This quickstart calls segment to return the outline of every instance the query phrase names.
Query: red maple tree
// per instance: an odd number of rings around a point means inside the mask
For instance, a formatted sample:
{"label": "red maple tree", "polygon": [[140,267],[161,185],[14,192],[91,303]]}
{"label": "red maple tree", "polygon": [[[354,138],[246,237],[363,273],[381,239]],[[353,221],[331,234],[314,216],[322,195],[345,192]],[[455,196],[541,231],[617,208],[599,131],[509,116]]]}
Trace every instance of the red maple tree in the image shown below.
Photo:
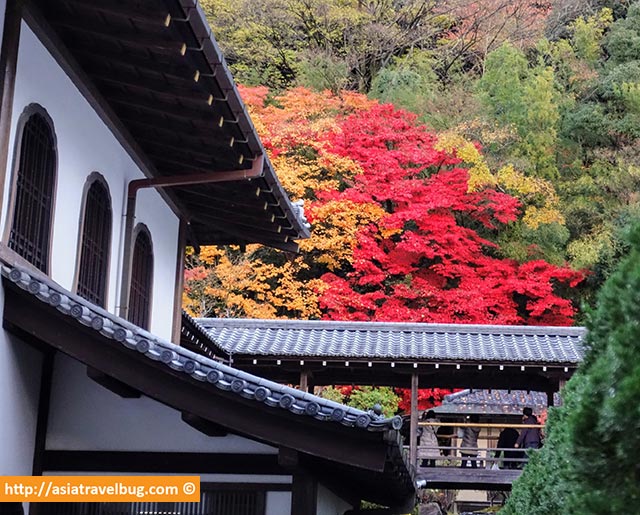
{"label": "red maple tree", "polygon": [[326,273],[321,278],[329,286],[321,298],[321,306],[329,319],[429,322],[552,325],[570,325],[575,311],[571,301],[559,295],[560,289],[574,286],[582,280],[583,273],[538,260],[522,263],[500,257],[498,245],[493,241],[502,227],[518,218],[520,205],[517,199],[492,187],[470,191],[468,172],[454,156],[435,149],[436,136],[415,122],[413,115],[386,105],[377,105],[366,111],[353,114],[342,121],[337,129],[329,134],[325,143],[330,151],[354,159],[363,169],[348,188],[318,193],[320,201],[347,200],[364,205],[373,202],[383,207],[386,214],[380,220],[359,229],[353,255],[353,267],[346,273]]}

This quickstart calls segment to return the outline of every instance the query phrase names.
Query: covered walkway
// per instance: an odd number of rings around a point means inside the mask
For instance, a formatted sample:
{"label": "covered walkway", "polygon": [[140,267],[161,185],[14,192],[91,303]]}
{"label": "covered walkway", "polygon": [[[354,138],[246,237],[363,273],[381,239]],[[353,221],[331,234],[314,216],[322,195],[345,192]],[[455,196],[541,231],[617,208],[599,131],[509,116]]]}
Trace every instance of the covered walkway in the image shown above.
{"label": "covered walkway", "polygon": [[[587,331],[581,327],[557,327],[358,322],[217,319],[207,318],[193,321],[210,337],[213,352],[224,355],[236,367],[286,384],[298,384],[300,389],[312,391],[315,386],[343,384],[389,386],[411,389],[410,435],[418,435],[418,388],[502,389],[545,392],[548,407],[554,404],[554,396],[575,371],[583,356],[583,340]],[[418,470],[432,487],[506,489],[519,474],[519,470],[489,470],[436,467],[429,470]],[[410,440],[410,462],[418,469],[418,450],[415,436]]]}

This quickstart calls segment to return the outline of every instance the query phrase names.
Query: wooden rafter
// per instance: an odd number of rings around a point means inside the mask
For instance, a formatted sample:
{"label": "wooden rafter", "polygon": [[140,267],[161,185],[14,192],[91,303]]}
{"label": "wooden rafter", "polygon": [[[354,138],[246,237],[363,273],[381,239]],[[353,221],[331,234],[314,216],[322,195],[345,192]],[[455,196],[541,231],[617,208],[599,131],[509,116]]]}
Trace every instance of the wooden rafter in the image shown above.
{"label": "wooden rafter", "polygon": [[70,31],[76,33],[81,33],[116,44],[127,46],[135,48],[146,49],[169,54],[170,55],[180,56],[184,43],[168,38],[163,35],[152,35],[121,30],[117,31],[109,30],[105,24],[101,24],[89,22],[78,24],[73,23],[63,18],[50,20],[50,23],[56,28],[63,31]]}
{"label": "wooden rafter", "polygon": [[72,6],[77,9],[104,14],[137,22],[155,25],[164,25],[166,20],[167,13],[163,13],[162,10],[146,8],[138,3],[134,2],[117,2],[109,0],[93,0],[90,4],[82,0],[64,0],[65,3]]}

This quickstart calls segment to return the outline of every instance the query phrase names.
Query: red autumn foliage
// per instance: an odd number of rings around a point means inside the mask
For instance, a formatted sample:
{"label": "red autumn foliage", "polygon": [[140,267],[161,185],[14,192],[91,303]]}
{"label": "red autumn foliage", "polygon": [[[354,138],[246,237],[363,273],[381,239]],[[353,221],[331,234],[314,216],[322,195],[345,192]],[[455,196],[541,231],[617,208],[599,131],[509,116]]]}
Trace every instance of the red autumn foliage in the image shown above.
{"label": "red autumn foliage", "polygon": [[[423,411],[441,405],[445,396],[453,392],[455,390],[436,388],[431,389],[418,389],[418,410]],[[399,410],[406,413],[410,413],[411,401],[411,389],[399,389],[399,388],[394,391],[401,397],[401,401],[399,403]]]}
{"label": "red autumn foliage", "polygon": [[328,319],[430,322],[550,325],[570,325],[575,311],[571,301],[558,295],[560,289],[576,286],[582,279],[583,273],[541,261],[521,263],[499,257],[499,248],[492,240],[501,228],[519,216],[519,200],[492,187],[469,192],[467,170],[458,167],[459,161],[447,153],[435,149],[436,136],[417,124],[413,116],[388,105],[379,105],[346,117],[328,137],[325,145],[330,151],[355,160],[364,172],[354,177],[352,187],[318,193],[319,201],[348,200],[357,204],[378,203],[387,213],[379,222],[360,228],[353,254],[353,269],[343,274],[326,273],[321,279],[330,286],[321,296],[321,305]]}

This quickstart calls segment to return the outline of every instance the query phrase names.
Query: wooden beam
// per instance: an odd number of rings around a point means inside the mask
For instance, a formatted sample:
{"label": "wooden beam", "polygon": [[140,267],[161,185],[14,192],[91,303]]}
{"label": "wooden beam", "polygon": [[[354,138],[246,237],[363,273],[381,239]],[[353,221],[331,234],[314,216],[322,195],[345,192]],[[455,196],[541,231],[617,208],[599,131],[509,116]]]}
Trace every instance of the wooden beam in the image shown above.
{"label": "wooden beam", "polygon": [[46,440],[50,410],[51,391],[54,365],[54,353],[50,351],[44,353],[41,372],[41,379],[38,405],[35,442],[32,475],[39,476],[43,474],[43,463],[44,453],[46,449]]}
{"label": "wooden beam", "polygon": [[189,121],[197,121],[213,131],[224,134],[224,131],[219,130],[218,122],[223,113],[216,107],[210,106],[204,101],[195,103],[191,106],[180,105],[174,102],[168,102],[164,100],[156,100],[143,95],[129,94],[112,90],[105,92],[105,97],[111,102],[133,109],[138,109],[159,115]]}
{"label": "wooden beam", "polygon": [[237,129],[225,130],[221,133],[217,125],[213,125],[208,129],[204,129],[193,124],[181,123],[171,124],[171,127],[166,127],[162,124],[170,125],[167,119],[160,116],[153,116],[149,113],[141,115],[134,115],[129,111],[125,113],[121,111],[117,115],[130,129],[135,138],[140,135],[146,138],[150,137],[149,133],[156,133],[156,135],[164,135],[159,137],[158,141],[164,141],[166,136],[167,140],[177,144],[186,141],[194,145],[200,145],[203,150],[207,148],[214,148],[217,152],[220,147],[221,134],[229,137],[233,135],[237,135]]}
{"label": "wooden beam", "polygon": [[235,151],[238,149],[231,149],[228,145],[226,149],[221,149],[217,153],[219,157],[225,150],[235,153],[236,159],[228,159],[224,162],[218,160],[204,164],[193,160],[185,160],[180,156],[174,158],[175,153],[171,152],[164,153],[147,151],[147,154],[156,164],[160,169],[166,170],[171,168],[175,170],[175,173],[187,172],[190,174],[216,174],[215,169],[225,168],[229,169],[233,164],[238,162],[238,155],[243,153]]}
{"label": "wooden beam", "polygon": [[228,429],[220,425],[190,413],[184,412],[180,415],[184,422],[198,431],[210,437],[226,437],[229,433]]}
{"label": "wooden beam", "polygon": [[141,396],[140,392],[130,387],[126,384],[111,377],[92,367],[87,367],[87,376],[95,382],[119,396],[123,398],[140,398]]}
{"label": "wooden beam", "polygon": [[[196,220],[205,223],[218,223],[223,224],[219,230],[223,232],[229,232],[228,229],[234,229],[246,237],[253,235],[257,237],[265,236],[273,240],[280,241],[284,243],[288,242],[291,235],[289,235],[278,225],[278,221],[270,222],[267,214],[262,222],[256,221],[252,218],[234,217],[232,213],[226,213],[222,212],[219,216],[211,216],[200,211],[192,221]],[[279,226],[282,229],[278,230]]]}
{"label": "wooden beam", "polygon": [[[201,201],[207,201],[211,204],[215,204],[220,206],[224,206],[223,210],[248,209],[267,212],[268,208],[267,202],[256,198],[254,202],[247,202],[247,195],[238,195],[236,191],[235,197],[231,195],[227,196],[220,196],[219,192],[208,192],[204,193],[191,189],[186,189],[181,191],[181,195],[188,204],[194,203],[198,206],[202,206]],[[195,201],[196,197],[200,202]],[[222,185],[216,185],[216,188]]]}
{"label": "wooden beam", "polygon": [[123,3],[106,0],[93,1],[89,3],[84,0],[65,0],[65,2],[78,8],[117,17],[124,18],[128,20],[160,26],[164,26],[168,12],[164,12],[159,9],[152,9],[146,8],[138,3],[128,2]]}
{"label": "wooden beam", "polygon": [[[205,222],[220,223],[240,226],[256,230],[260,229],[275,234],[281,234],[283,238],[275,237],[285,242],[285,236],[289,236],[283,231],[277,232],[277,222],[275,217],[263,211],[258,211],[257,214],[251,214],[246,211],[235,211],[231,209],[206,209],[210,214],[204,215],[200,212],[197,219]],[[224,230],[223,226],[220,230]]]}
{"label": "wooden beam", "polygon": [[171,141],[155,138],[147,138],[143,136],[139,136],[137,139],[140,144],[146,149],[151,147],[159,149],[163,149],[166,151],[170,151],[175,154],[183,155],[187,158],[194,160],[198,160],[202,162],[209,162],[213,161],[214,153],[203,150],[202,145],[195,147],[188,146],[183,144],[179,145],[175,144],[175,139]]}
{"label": "wooden beam", "polygon": [[62,32],[68,31],[75,33],[81,33],[113,43],[131,47],[151,50],[155,52],[162,52],[171,55],[180,56],[183,45],[183,41],[178,41],[157,35],[153,36],[146,34],[132,32],[116,31],[109,31],[107,24],[100,24],[93,22],[84,22],[77,24],[70,22],[71,18],[65,18],[53,19],[49,18],[51,25]]}
{"label": "wooden beam", "polygon": [[275,454],[210,453],[204,452],[149,452],[127,451],[87,451],[49,450],[44,453],[44,470],[63,472],[83,471],[90,472],[117,472],[174,473],[199,473],[281,475],[287,475],[291,473],[279,465]]}
{"label": "wooden beam", "polygon": [[[9,143],[11,134],[14,94],[15,88],[16,70],[22,18],[23,0],[7,0],[3,25],[2,45],[0,53],[0,191],[4,191],[4,187],[9,163]],[[3,200],[0,196],[0,212],[3,207]]]}
{"label": "wooden beam", "polygon": [[439,489],[472,490],[510,490],[513,482],[522,474],[522,470],[489,470],[480,468],[472,469],[463,469],[459,467],[431,467],[421,469],[418,478],[426,480],[426,488]]}
{"label": "wooden beam", "polygon": [[[130,88],[140,91],[147,91],[173,99],[177,99],[207,102],[210,92],[205,90],[196,83],[185,82],[184,84],[178,85],[160,77],[154,80],[139,76],[138,77],[118,72],[111,71],[110,73],[103,69],[99,70],[87,70],[92,79],[98,82],[107,83]],[[227,112],[226,117],[230,117]]]}
{"label": "wooden beam", "polygon": [[180,80],[189,81],[196,85],[196,68],[183,59],[177,60],[170,58],[166,60],[169,62],[162,62],[155,59],[153,55],[140,56],[124,51],[115,51],[113,46],[101,45],[97,44],[92,46],[84,46],[81,48],[74,49],[74,55],[78,56],[82,62],[96,63],[96,61],[105,63],[110,66],[122,67],[125,66],[135,68],[136,70],[156,74],[160,74],[167,77],[173,77]]}

